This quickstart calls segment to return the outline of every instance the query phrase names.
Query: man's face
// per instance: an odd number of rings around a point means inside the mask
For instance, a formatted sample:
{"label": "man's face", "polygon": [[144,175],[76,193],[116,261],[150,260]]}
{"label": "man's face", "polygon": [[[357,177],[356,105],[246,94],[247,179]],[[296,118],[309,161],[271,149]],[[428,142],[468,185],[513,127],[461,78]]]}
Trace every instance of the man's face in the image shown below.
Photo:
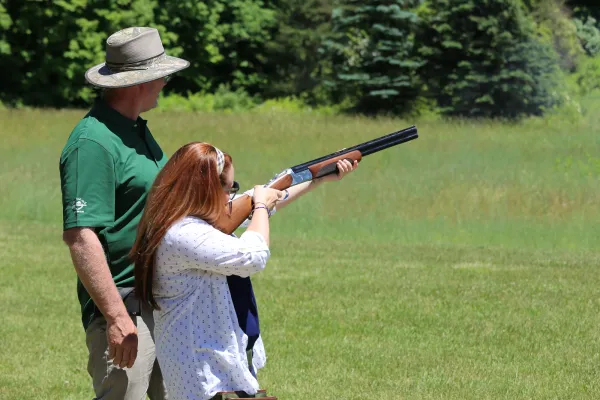
{"label": "man's face", "polygon": [[141,112],[145,112],[157,107],[159,94],[166,84],[165,78],[161,78],[142,84],[141,85],[141,91],[142,103]]}

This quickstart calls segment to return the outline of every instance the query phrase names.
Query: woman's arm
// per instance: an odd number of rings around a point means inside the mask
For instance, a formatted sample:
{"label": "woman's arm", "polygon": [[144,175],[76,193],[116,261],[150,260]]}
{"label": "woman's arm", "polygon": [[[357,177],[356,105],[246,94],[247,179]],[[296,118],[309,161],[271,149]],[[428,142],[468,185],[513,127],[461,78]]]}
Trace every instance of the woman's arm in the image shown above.
{"label": "woman's arm", "polygon": [[169,233],[166,241],[166,245],[159,257],[173,269],[186,269],[191,270],[198,269],[225,275],[235,275],[243,277],[247,277],[264,269],[270,256],[270,252],[266,242],[261,234],[255,231],[246,231],[239,238],[225,234],[202,221],[186,221],[175,230]]}
{"label": "woman's arm", "polygon": [[284,192],[273,189],[265,188],[259,185],[254,187],[253,195],[252,195],[254,203],[253,210],[253,216],[251,221],[246,230],[248,231],[259,233],[264,239],[268,247],[269,245],[269,210],[275,206],[276,202],[283,198]]}
{"label": "woman's arm", "polygon": [[355,161],[353,166],[350,162],[344,160],[337,161],[338,173],[336,174],[332,174],[293,186],[283,192],[286,194],[285,200],[281,200],[277,202],[277,211],[283,208],[305,194],[315,189],[323,183],[328,182],[338,181],[357,168],[359,162]]}
{"label": "woman's arm", "polygon": [[186,259],[187,268],[197,268],[226,275],[234,275],[246,277],[263,269],[270,255],[269,247],[269,221],[268,208],[272,207],[278,199],[283,197],[283,192],[273,189],[256,186],[254,192],[254,215],[248,228],[239,238],[225,234],[204,222],[191,222],[184,225],[171,235],[169,242],[175,246],[178,254],[183,254]]}

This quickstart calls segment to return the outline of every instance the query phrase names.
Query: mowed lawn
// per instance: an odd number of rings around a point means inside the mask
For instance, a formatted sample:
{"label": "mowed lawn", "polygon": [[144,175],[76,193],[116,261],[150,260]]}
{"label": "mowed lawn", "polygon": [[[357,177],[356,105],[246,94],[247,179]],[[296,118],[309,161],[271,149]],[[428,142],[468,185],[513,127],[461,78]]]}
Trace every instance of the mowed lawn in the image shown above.
{"label": "mowed lawn", "polygon": [[[254,277],[268,362],[259,375],[260,384],[281,399],[599,399],[600,395],[600,130],[592,120],[580,124],[532,122],[517,125],[479,122],[436,122],[272,114],[177,114],[153,112],[145,115],[156,138],[168,155],[189,141],[208,141],[231,153],[242,188],[265,182],[282,169],[342,148],[416,124],[420,139],[363,159],[358,171],[345,180],[319,189],[272,217],[272,257],[265,271]],[[3,111],[0,115],[0,399],[82,399],[94,397],[86,370],[87,354],[75,290],[75,275],[66,246],[61,241],[61,207],[58,157],[70,131],[85,111]]]}

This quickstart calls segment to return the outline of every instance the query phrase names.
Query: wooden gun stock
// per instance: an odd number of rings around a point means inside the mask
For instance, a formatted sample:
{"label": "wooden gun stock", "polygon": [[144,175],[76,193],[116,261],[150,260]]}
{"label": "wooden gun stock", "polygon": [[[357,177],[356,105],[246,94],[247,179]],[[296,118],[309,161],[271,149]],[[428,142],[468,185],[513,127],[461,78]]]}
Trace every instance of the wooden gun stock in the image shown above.
{"label": "wooden gun stock", "polygon": [[[248,194],[243,194],[232,201],[232,209],[231,214],[225,214],[216,222],[215,227],[225,233],[230,234],[234,232],[250,215],[252,211],[253,203],[252,199]],[[292,175],[286,174],[279,177],[266,186],[279,190],[283,190],[292,186]]]}
{"label": "wooden gun stock", "polygon": [[232,201],[232,209],[231,214],[226,213],[215,222],[215,227],[221,231],[229,235],[233,233],[248,217],[252,210],[252,198],[246,193]]}

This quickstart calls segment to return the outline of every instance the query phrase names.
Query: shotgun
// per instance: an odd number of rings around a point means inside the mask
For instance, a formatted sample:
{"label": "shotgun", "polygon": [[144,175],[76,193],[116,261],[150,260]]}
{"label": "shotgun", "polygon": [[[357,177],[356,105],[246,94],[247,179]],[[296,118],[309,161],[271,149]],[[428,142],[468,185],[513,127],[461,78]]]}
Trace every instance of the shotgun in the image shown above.
{"label": "shotgun", "polygon": [[[337,172],[336,162],[345,158],[353,165],[355,160],[360,162],[363,157],[380,151],[418,138],[416,126],[411,127],[374,139],[350,148],[346,148],[330,154],[286,169],[277,175],[265,186],[279,190],[283,190],[295,185]],[[227,234],[233,233],[249,216],[252,210],[252,199],[248,194],[243,194],[232,201],[231,213],[223,216],[215,224],[216,228]]]}

